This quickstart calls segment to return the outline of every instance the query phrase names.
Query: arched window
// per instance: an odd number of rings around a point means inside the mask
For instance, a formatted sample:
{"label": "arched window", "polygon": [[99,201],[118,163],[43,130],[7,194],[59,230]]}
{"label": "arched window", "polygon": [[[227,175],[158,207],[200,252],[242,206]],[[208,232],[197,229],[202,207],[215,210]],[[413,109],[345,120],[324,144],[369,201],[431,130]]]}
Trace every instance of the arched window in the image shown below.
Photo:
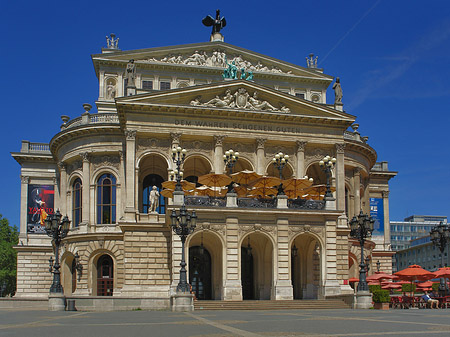
{"label": "arched window", "polygon": [[116,223],[116,178],[111,174],[104,174],[97,180],[97,224],[112,224]]}
{"label": "arched window", "polygon": [[81,179],[77,178],[74,182],[72,186],[72,222],[74,227],[78,227],[80,223],[82,220],[82,186]]}
{"label": "arched window", "polygon": [[[162,188],[162,182],[165,180],[161,176],[154,174],[150,174],[145,177],[143,183],[143,208],[142,206],[143,213],[148,213],[150,205],[150,200],[149,196],[153,186],[157,187],[158,192],[161,192]],[[159,205],[156,211],[160,214],[165,214],[165,209],[166,205],[164,196],[160,195],[159,200]]]}

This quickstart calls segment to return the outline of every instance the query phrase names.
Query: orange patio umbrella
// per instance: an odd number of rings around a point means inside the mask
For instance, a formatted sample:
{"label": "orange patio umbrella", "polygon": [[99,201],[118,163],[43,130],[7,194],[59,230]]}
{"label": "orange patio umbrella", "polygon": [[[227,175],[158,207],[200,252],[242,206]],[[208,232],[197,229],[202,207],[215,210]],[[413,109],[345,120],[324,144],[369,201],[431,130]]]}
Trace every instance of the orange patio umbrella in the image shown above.
{"label": "orange patio umbrella", "polygon": [[[184,191],[191,190],[192,190],[196,187],[195,183],[192,183],[185,180],[181,180],[180,182],[181,186]],[[176,181],[174,180],[170,180],[172,181],[166,181],[162,183],[162,187],[169,189],[174,190],[176,185]]]}
{"label": "orange patio umbrella", "polygon": [[434,276],[434,278],[450,278],[450,267],[441,267],[443,268],[439,268],[436,272],[433,272]]}
{"label": "orange patio umbrella", "polygon": [[228,175],[224,174],[219,174],[212,173],[204,175],[203,175],[198,178],[198,183],[204,185],[206,185],[212,187],[221,187],[229,185],[231,183],[231,179]]}
{"label": "orange patio umbrella", "polygon": [[306,188],[310,187],[313,183],[312,177],[311,179],[305,178],[291,178],[282,181],[285,194],[290,198],[296,198],[297,196],[301,196],[305,193],[302,191]]}
{"label": "orange patio umbrella", "polygon": [[272,187],[255,187],[249,191],[248,195],[252,197],[257,197],[264,198],[266,199],[276,195],[277,193],[277,189]]}
{"label": "orange patio umbrella", "polygon": [[398,277],[393,275],[387,274],[383,272],[375,272],[375,273],[371,275],[366,278],[367,281],[378,281],[381,283],[382,280],[386,279],[390,279],[390,280],[394,279],[398,279]]}
{"label": "orange patio umbrella", "polygon": [[252,181],[253,181],[263,176],[261,175],[256,173],[256,172],[248,170],[244,170],[233,174],[231,174],[232,181],[240,185],[248,186]]}
{"label": "orange patio umbrella", "polygon": [[[318,184],[320,185],[315,185],[310,187],[303,190],[303,197],[309,199],[315,200],[319,200],[323,199],[327,189],[327,186],[324,184]],[[333,192],[336,190],[335,187],[330,187],[331,192]]]}

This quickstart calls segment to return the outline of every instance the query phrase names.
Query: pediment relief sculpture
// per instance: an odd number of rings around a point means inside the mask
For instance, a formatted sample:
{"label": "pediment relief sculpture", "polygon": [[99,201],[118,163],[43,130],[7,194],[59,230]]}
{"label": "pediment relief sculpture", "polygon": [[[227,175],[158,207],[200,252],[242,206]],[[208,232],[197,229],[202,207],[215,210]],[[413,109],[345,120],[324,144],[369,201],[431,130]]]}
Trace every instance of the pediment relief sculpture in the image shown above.
{"label": "pediment relief sculpture", "polygon": [[270,111],[286,113],[290,113],[290,109],[281,103],[279,103],[279,109],[267,101],[258,99],[258,92],[256,91],[251,95],[247,92],[245,88],[239,88],[232,94],[231,90],[227,89],[222,97],[218,96],[215,97],[206,102],[202,102],[202,97],[198,96],[190,102],[191,106],[213,107],[242,109],[255,110]]}
{"label": "pediment relief sculpture", "polygon": [[158,58],[148,58],[142,62],[156,62],[202,66],[226,68],[228,63],[233,64],[239,69],[244,69],[248,72],[259,72],[280,73],[291,74],[293,71],[283,71],[279,68],[275,66],[265,65],[259,61],[255,63],[247,60],[243,59],[242,55],[227,55],[223,50],[215,50],[210,53],[196,50],[193,54],[188,54],[184,55],[180,54],[170,54],[166,56]]}

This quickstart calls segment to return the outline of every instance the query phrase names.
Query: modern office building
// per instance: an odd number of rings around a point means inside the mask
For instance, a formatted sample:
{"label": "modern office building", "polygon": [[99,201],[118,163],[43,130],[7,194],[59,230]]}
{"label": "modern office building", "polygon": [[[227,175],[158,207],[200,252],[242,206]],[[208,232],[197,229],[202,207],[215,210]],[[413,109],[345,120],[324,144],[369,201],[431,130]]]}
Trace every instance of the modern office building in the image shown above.
{"label": "modern office building", "polygon": [[[122,300],[139,304],[139,308],[167,308],[178,284],[181,255],[181,240],[171,229],[171,213],[185,203],[189,211],[195,210],[198,217],[196,230],[185,241],[188,278],[198,299],[232,300],[259,299],[283,300],[330,297],[353,293],[347,279],[357,276],[360,252],[359,243],[349,237],[348,220],[362,211],[377,218],[373,240],[366,243],[366,253],[375,262],[379,260],[384,271],[390,272],[391,262],[389,219],[389,180],[397,174],[389,170],[386,162],[377,163],[377,153],[359,133],[355,116],[343,110],[341,84],[317,66],[317,59],[309,57],[306,66],[295,65],[223,42],[222,34],[215,32],[208,42],[157,48],[122,51],[113,35],[101,53],[91,55],[98,82],[98,95],[95,112],[88,103],[76,118],[62,117],[61,128],[48,136],[49,143],[22,142],[22,150],[11,154],[21,166],[21,207],[20,240],[22,244],[18,246],[17,297],[47,297],[52,277],[48,270],[48,260],[53,254],[51,243],[39,221],[43,209],[50,215],[57,208],[71,219],[71,230],[62,243],[61,252],[63,293],[74,298],[112,297],[115,306]],[[280,194],[270,185],[266,192],[241,184],[244,192],[208,196],[190,195],[190,189],[180,200],[162,191],[162,183],[172,179],[171,172],[177,168],[172,158],[172,148],[186,148],[186,156],[181,168],[187,180],[195,182],[203,175],[228,173],[222,157],[230,148],[241,153],[232,172],[253,171],[260,175],[278,177],[279,173],[272,160],[280,152],[290,157],[281,172],[282,179],[311,177],[315,185],[326,184],[327,178],[319,163],[327,155],[337,158],[330,178],[335,197],[323,202],[323,192]],[[150,195],[154,185],[161,194],[153,212]],[[326,104],[332,82],[335,93],[334,104]]]}

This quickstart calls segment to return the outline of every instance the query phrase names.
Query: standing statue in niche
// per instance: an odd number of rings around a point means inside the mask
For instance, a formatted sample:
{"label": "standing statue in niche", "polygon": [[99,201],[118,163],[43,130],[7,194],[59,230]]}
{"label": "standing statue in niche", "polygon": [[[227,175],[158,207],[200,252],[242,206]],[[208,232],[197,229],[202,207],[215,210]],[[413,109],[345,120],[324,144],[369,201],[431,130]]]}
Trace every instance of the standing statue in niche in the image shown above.
{"label": "standing statue in niche", "polygon": [[156,213],[156,211],[159,205],[159,198],[160,194],[156,186],[153,186],[149,196],[150,205],[148,213]]}
{"label": "standing statue in niche", "polygon": [[334,89],[335,95],[335,104],[338,103],[342,103],[342,100],[343,94],[340,82],[340,78],[338,77],[337,77],[335,82],[332,88]]}
{"label": "standing statue in niche", "polygon": [[111,100],[115,98],[116,92],[115,85],[111,83],[110,82],[107,86],[106,91],[107,89],[107,99],[109,99]]}
{"label": "standing statue in niche", "polygon": [[225,17],[220,18],[220,11],[218,8],[216,11],[216,17],[215,19],[209,15],[205,17],[202,21],[202,23],[206,26],[212,26],[212,36],[216,33],[220,33],[220,30],[226,26],[226,21]]}
{"label": "standing statue in niche", "polygon": [[131,59],[128,63],[126,68],[125,75],[126,76],[124,76],[127,81],[127,87],[135,87],[136,71],[136,66],[134,62],[134,59]]}

